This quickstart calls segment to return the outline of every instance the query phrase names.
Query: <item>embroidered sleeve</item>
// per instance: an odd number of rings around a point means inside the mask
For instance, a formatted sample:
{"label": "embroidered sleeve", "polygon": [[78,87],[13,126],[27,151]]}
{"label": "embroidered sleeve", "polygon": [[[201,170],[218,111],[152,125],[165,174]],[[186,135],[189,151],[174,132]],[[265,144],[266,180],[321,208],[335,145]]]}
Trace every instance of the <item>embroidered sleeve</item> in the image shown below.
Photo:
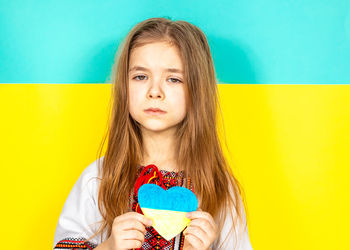
{"label": "embroidered sleeve", "polygon": [[54,249],[93,249],[97,247],[97,244],[91,243],[93,242],[86,241],[86,238],[66,238],[62,240],[61,240],[55,245]]}
{"label": "embroidered sleeve", "polygon": [[99,212],[97,204],[98,181],[97,174],[97,160],[89,165],[82,173],[73,187],[65,202],[61,213],[59,217],[54,237],[53,249],[92,249],[102,242],[98,237],[93,238],[89,241],[85,241],[97,231],[99,222],[102,218]]}

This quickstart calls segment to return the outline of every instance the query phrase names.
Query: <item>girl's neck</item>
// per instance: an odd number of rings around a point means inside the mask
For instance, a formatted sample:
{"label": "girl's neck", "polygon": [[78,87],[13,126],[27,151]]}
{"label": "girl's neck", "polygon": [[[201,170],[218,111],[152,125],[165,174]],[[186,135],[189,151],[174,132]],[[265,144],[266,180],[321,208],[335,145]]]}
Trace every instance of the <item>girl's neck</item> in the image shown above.
{"label": "girl's neck", "polygon": [[143,158],[141,161],[141,165],[145,166],[151,164],[156,165],[159,170],[163,170],[171,172],[173,171],[178,172],[179,168],[177,167],[176,160],[174,156],[174,134],[175,128],[168,129],[161,132],[154,132],[143,128],[142,131],[143,150],[142,155],[143,153]]}

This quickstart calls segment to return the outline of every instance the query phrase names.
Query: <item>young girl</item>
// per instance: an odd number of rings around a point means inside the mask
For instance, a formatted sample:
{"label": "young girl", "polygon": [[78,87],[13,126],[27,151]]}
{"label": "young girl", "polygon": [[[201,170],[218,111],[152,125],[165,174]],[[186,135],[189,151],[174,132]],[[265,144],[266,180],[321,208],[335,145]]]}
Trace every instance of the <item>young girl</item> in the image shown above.
{"label": "young girl", "polygon": [[[54,249],[94,249],[98,250],[141,249],[234,249],[245,250],[252,249],[249,239],[243,203],[241,197],[242,190],[223,154],[217,131],[217,111],[219,107],[216,77],[211,54],[206,37],[199,28],[185,21],[174,21],[164,18],[151,18],[140,23],[131,29],[117,53],[116,70],[113,75],[112,96],[113,106],[108,136],[108,145],[105,155],[100,157],[85,169],[74,186],[65,203],[57,225],[54,240]],[[187,214],[191,221],[185,230],[169,241],[165,240],[152,226],[152,220],[144,216],[138,204],[137,193],[140,186],[146,183],[154,183],[167,190],[174,186],[183,186],[193,191],[198,199],[198,210]]]}

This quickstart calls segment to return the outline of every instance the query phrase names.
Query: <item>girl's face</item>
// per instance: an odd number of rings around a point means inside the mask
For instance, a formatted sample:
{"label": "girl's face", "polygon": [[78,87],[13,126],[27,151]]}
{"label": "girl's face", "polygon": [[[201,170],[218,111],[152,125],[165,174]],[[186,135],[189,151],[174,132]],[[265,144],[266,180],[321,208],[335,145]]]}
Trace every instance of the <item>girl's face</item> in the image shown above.
{"label": "girl's face", "polygon": [[[184,118],[186,114],[186,100],[183,70],[183,65],[177,48],[164,42],[156,42],[132,49],[130,56],[128,77],[129,99],[129,111],[134,120],[141,124],[142,129],[158,132],[175,129],[176,125],[180,123]],[[161,109],[164,113],[157,114],[144,111],[150,108]]]}

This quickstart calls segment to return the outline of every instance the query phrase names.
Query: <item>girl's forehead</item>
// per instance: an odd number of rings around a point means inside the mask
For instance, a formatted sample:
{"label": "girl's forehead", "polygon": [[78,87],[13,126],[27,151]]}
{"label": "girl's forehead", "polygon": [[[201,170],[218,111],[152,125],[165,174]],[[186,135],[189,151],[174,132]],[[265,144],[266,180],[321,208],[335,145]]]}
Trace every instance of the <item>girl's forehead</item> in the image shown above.
{"label": "girl's forehead", "polygon": [[145,70],[145,68],[153,68],[175,69],[171,72],[179,73],[183,73],[183,66],[181,58],[179,51],[177,47],[164,42],[160,42],[158,43],[154,43],[146,44],[142,46],[134,48],[130,54],[129,67],[129,71],[140,70]]}
{"label": "girl's forehead", "polygon": [[130,55],[137,55],[141,53],[146,53],[148,52],[153,54],[159,52],[164,53],[164,52],[180,55],[178,47],[174,45],[172,45],[166,42],[153,42],[151,43],[143,44],[143,45],[135,47],[130,50]]}

